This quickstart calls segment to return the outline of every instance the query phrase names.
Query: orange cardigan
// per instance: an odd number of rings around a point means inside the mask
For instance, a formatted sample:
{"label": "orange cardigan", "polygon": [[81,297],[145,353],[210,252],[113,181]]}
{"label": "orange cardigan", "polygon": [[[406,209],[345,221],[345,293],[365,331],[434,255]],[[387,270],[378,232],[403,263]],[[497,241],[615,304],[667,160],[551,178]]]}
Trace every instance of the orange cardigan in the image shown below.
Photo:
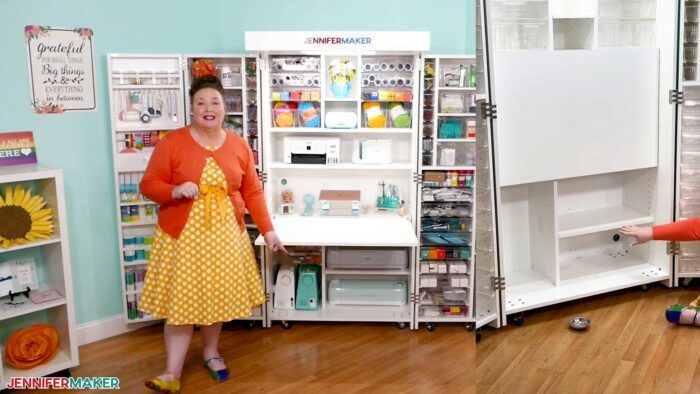
{"label": "orange cardigan", "polygon": [[700,218],[693,218],[664,225],[656,226],[652,227],[653,239],[656,240],[681,241],[691,241],[700,240]]}
{"label": "orange cardigan", "polygon": [[189,216],[193,200],[184,198],[176,200],[172,198],[172,191],[176,186],[188,181],[199,184],[207,157],[213,157],[225,175],[228,186],[228,193],[235,208],[237,221],[241,231],[245,231],[244,215],[246,206],[261,234],[272,231],[273,227],[267,208],[263,191],[256,170],[252,151],[246,141],[239,136],[229,133],[221,147],[215,151],[209,151],[193,139],[188,126],[168,133],[165,138],[159,141],[152,155],[139,188],[143,195],[160,204],[158,224],[164,231],[174,238],[178,238]]}

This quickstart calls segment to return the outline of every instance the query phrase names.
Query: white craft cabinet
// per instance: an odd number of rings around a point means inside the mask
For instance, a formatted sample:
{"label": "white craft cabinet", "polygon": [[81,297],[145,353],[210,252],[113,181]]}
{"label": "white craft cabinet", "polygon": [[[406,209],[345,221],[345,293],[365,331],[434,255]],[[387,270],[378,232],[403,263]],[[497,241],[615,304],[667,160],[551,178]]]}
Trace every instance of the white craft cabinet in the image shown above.
{"label": "white craft cabinet", "polygon": [[[151,315],[141,313],[137,309],[157,221],[157,205],[140,194],[138,186],[157,141],[169,131],[191,124],[191,109],[189,101],[189,89],[194,76],[192,66],[194,61],[201,59],[213,62],[219,78],[223,69],[230,72],[231,77],[225,87],[226,121],[224,125],[229,131],[247,139],[259,163],[261,158],[259,125],[260,119],[257,101],[259,86],[257,56],[237,54],[225,55],[202,54],[198,55],[108,54],[109,91],[111,115],[117,221],[118,227],[124,315],[125,322],[130,324],[152,321]],[[256,320],[265,325],[265,311],[263,306],[253,308],[251,317],[243,320],[248,320],[247,327],[251,327]],[[252,236],[257,236],[255,226],[247,215],[247,227]],[[146,121],[142,117],[149,107],[154,109],[149,114],[157,114]]]}
{"label": "white craft cabinet", "polygon": [[[492,194],[496,220],[496,237],[491,245],[499,262],[491,287],[498,291],[498,313],[492,325],[505,325],[507,315],[514,315],[516,324],[523,323],[523,311],[620,289],[659,281],[672,286],[680,274],[664,243],[657,242],[635,247],[616,230],[627,224],[646,226],[673,221],[679,206],[689,206],[694,199],[692,184],[674,195],[675,173],[683,177],[683,159],[678,169],[673,162],[676,151],[687,152],[687,175],[692,173],[692,137],[675,140],[676,117],[681,107],[668,96],[677,97],[676,91],[689,89],[690,83],[681,83],[681,66],[675,54],[675,43],[683,38],[683,23],[676,20],[676,12],[683,2],[609,0],[589,1],[539,0],[522,2],[480,1],[480,17],[487,21],[479,27],[488,62],[484,70],[490,88],[484,97],[485,123],[493,143],[492,155],[484,158],[492,163],[495,182]],[[691,248],[682,247],[689,270],[697,263]],[[691,108],[683,118],[688,126],[694,100],[689,100],[682,109]],[[680,135],[693,135],[689,125]]]}

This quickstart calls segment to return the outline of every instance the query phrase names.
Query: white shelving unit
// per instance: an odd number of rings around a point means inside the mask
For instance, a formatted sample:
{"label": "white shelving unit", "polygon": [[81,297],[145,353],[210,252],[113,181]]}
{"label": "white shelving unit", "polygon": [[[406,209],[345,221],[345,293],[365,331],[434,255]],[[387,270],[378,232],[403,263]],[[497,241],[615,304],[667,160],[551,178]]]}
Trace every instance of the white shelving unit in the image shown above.
{"label": "white shelving unit", "polygon": [[474,231],[475,225],[474,192],[476,130],[476,58],[472,56],[456,56],[424,55],[421,82],[422,97],[421,122],[421,165],[419,169],[422,176],[418,233],[421,244],[416,273],[419,296],[415,311],[417,324],[425,323],[428,330],[435,330],[437,322],[463,322],[472,330],[476,322],[474,304],[475,287],[474,250]]}
{"label": "white shelving unit", "polygon": [[[143,316],[134,308],[134,301],[138,306],[138,297],[142,289],[139,285],[129,287],[127,273],[138,270],[139,281],[143,279],[157,219],[157,204],[144,199],[138,191],[138,186],[158,138],[162,138],[167,131],[183,127],[191,122],[191,111],[188,94],[192,79],[192,62],[197,59],[207,59],[213,61],[219,74],[224,66],[232,71],[232,86],[225,86],[225,104],[229,110],[227,124],[229,130],[246,138],[259,160],[259,126],[260,118],[257,101],[259,89],[259,76],[256,57],[243,55],[178,55],[110,54],[108,57],[115,180],[117,199],[117,218],[119,225],[120,259],[124,281],[123,292],[125,322],[130,323],[139,323],[153,320],[149,315]],[[140,110],[138,103],[128,105],[132,93],[138,93],[136,99],[140,101],[162,103],[161,116],[146,123],[124,113],[130,110]],[[265,306],[253,309],[252,316],[244,320],[265,322]],[[152,92],[159,96],[161,100],[147,95]],[[135,212],[140,220],[132,221]],[[256,226],[248,226],[252,232]]]}
{"label": "white shelving unit", "polygon": [[[115,193],[117,204],[115,208],[117,217],[121,267],[123,312],[125,322],[130,324],[153,321],[148,314],[141,314],[136,310],[157,221],[157,203],[148,200],[140,194],[138,187],[156,143],[168,131],[185,126],[185,98],[183,88],[183,59],[181,55],[108,54],[108,64],[110,109],[114,166]],[[136,114],[145,113],[148,101],[164,104],[153,108],[161,111],[161,116],[144,123]],[[158,101],[147,95],[152,92],[157,92]]]}
{"label": "white shelving unit", "polygon": [[[266,281],[269,293],[268,322],[282,321],[285,326],[296,320],[397,322],[400,326],[414,326],[415,268],[417,182],[419,85],[420,53],[428,48],[429,34],[421,32],[338,32],[339,37],[368,37],[364,44],[323,45],[322,39],[306,41],[306,37],[317,37],[314,32],[246,32],[246,50],[261,52],[261,99],[264,161],[263,165],[266,194],[276,231],[285,245],[315,246],[325,255],[327,248],[360,246],[370,248],[389,247],[406,249],[412,257],[406,270],[379,270],[375,275],[362,271],[349,273],[329,269],[324,259],[321,263],[321,298],[317,311],[279,309],[274,307],[274,293],[277,270],[287,260],[265,251]],[[341,307],[332,305],[326,297],[331,278],[355,278],[368,281],[391,278],[404,282],[408,290],[406,304],[392,307],[366,306]],[[336,138],[339,143],[338,164],[303,164],[304,156],[298,156],[291,162],[283,156],[286,138],[321,139]],[[318,200],[320,189],[339,190],[355,189],[361,191],[360,205],[368,207],[372,213],[361,212],[358,217],[321,217]],[[353,142],[357,139],[391,139],[390,163],[353,162]],[[328,69],[334,60],[353,63],[357,72],[351,79],[347,97],[343,97],[333,89]],[[395,185],[399,198],[405,202],[405,217],[395,212],[377,212],[378,183]],[[293,192],[295,214],[280,215],[281,194],[287,189]],[[299,215],[306,209],[302,198],[308,194],[314,198],[314,215],[307,217]],[[350,128],[334,128],[333,116],[343,116]],[[378,117],[369,125],[367,111],[384,116],[385,122]],[[307,111],[303,116],[297,112],[299,107]]]}
{"label": "white shelving unit", "polygon": [[4,298],[0,310],[0,350],[4,355],[4,346],[8,338],[15,330],[39,323],[49,324],[57,330],[59,337],[57,353],[48,362],[28,370],[18,370],[8,365],[0,358],[0,387],[4,388],[10,377],[41,377],[77,366],[79,362],[69,244],[62,171],[37,165],[22,165],[10,167],[0,167],[0,187],[3,191],[6,186],[21,183],[27,188],[32,190],[32,195],[41,195],[47,202],[46,207],[54,210],[54,233],[50,239],[23,245],[15,245],[7,249],[0,249],[0,263],[21,258],[35,258],[40,290],[51,288],[59,292],[63,298],[35,304],[27,298],[23,306],[11,309],[6,308],[5,302],[9,302],[9,298]]}
{"label": "white shelving unit", "polygon": [[[253,152],[257,168],[259,172],[262,154],[261,148],[260,115],[258,100],[260,88],[258,64],[258,58],[254,55],[232,54],[228,55],[197,54],[184,56],[186,70],[184,74],[185,86],[185,91],[187,95],[194,77],[192,64],[198,59],[211,61],[215,64],[219,74],[224,67],[228,67],[233,74],[232,79],[232,86],[224,86],[224,98],[227,111],[227,120],[224,125],[230,131],[246,139]],[[249,328],[253,328],[253,322],[259,321],[264,328],[266,324],[266,305],[253,308],[251,316],[240,320],[246,320]],[[256,239],[259,233],[247,211],[245,217],[249,234],[252,242]],[[255,247],[256,257],[262,275],[264,271],[262,258]],[[192,113],[189,100],[186,100],[186,111],[188,115]],[[186,125],[191,124],[191,116],[186,119]]]}
{"label": "white shelving unit", "polygon": [[489,86],[484,106],[489,116],[485,124],[493,140],[493,163],[483,162],[476,166],[494,164],[496,236],[484,249],[495,252],[499,263],[493,280],[499,293],[499,315],[493,325],[503,325],[507,314],[514,314],[516,324],[523,324],[523,311],[620,289],[660,281],[670,286],[674,281],[673,261],[659,242],[633,247],[617,231],[622,225],[650,225],[672,221],[674,157],[673,129],[675,109],[665,95],[677,85],[675,45],[677,33],[674,6],[652,0],[635,1],[623,0],[550,0],[518,2],[500,0],[480,3],[480,17],[487,19],[488,30],[482,29],[488,62],[485,71]]}

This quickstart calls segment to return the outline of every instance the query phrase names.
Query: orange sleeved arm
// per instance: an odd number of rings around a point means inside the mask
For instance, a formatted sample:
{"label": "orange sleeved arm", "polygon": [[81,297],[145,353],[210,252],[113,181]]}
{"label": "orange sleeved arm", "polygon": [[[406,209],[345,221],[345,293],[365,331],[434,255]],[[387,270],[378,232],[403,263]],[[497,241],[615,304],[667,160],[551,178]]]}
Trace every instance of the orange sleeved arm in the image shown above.
{"label": "orange sleeved arm", "polygon": [[240,192],[245,204],[261,234],[263,235],[270,231],[274,231],[271,219],[267,209],[264,192],[261,186],[256,170],[254,157],[251,149],[249,145],[245,143],[248,158],[247,163],[247,167],[244,171],[244,175],[241,183]]}
{"label": "orange sleeved arm", "polygon": [[155,148],[150,159],[142,180],[139,186],[142,194],[151,200],[160,204],[164,204],[173,201],[172,192],[176,185],[171,184],[172,180],[171,149],[169,141],[166,137],[158,143]]}
{"label": "orange sleeved arm", "polygon": [[691,241],[700,240],[700,218],[693,218],[669,224],[656,226],[652,227],[653,239],[656,240],[679,241]]}

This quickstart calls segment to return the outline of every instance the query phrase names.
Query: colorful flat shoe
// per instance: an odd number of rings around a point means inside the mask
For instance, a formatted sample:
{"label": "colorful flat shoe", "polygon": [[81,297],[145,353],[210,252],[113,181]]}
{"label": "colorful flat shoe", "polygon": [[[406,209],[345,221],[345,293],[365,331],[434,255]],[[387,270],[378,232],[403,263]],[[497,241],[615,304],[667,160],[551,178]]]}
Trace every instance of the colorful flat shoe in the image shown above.
{"label": "colorful flat shoe", "polygon": [[179,394],[181,386],[180,384],[180,380],[173,378],[172,380],[168,381],[155,377],[153,378],[148,378],[145,382],[145,386],[150,389],[155,391],[168,393],[171,394]]}
{"label": "colorful flat shoe", "polygon": [[216,371],[209,367],[208,362],[214,360],[220,360],[223,364],[224,362],[223,358],[219,357],[214,357],[204,361],[203,365],[207,370],[213,379],[217,382],[223,382],[229,379],[229,371],[227,367],[222,370]]}

